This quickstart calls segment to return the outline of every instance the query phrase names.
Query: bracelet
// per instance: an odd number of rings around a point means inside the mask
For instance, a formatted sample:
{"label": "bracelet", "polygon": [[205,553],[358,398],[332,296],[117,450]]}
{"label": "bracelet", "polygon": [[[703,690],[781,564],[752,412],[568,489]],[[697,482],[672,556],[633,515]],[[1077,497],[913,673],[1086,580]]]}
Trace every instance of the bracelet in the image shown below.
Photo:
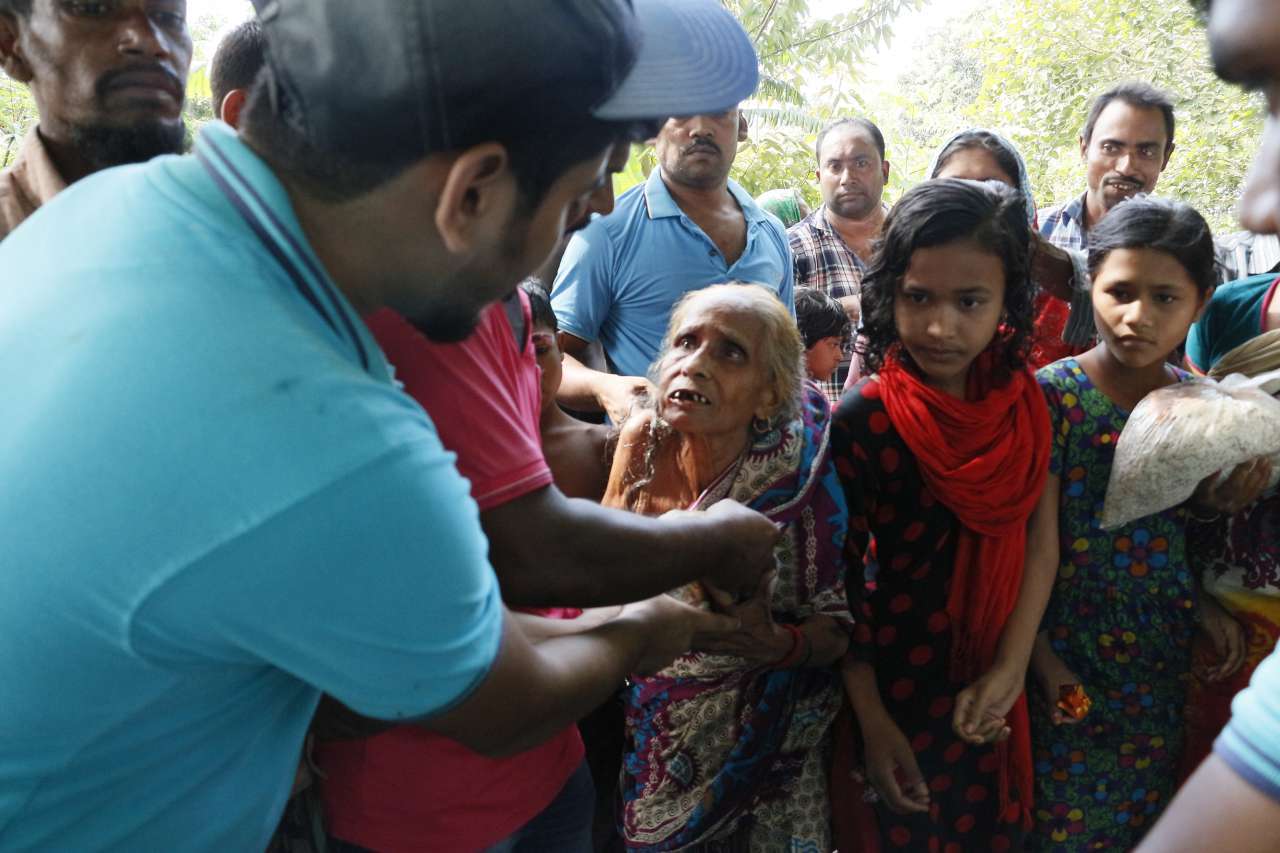
{"label": "bracelet", "polygon": [[811,653],[807,639],[797,626],[785,623],[779,623],[780,627],[787,631],[791,635],[792,645],[786,655],[770,667],[776,670],[787,669],[802,665],[802,659],[806,663]]}
{"label": "bracelet", "polygon": [[1208,516],[1203,516],[1197,513],[1196,509],[1193,504],[1189,503],[1186,506],[1186,511],[1189,517],[1195,521],[1205,524],[1214,523],[1220,520],[1223,515],[1219,512],[1215,512]]}

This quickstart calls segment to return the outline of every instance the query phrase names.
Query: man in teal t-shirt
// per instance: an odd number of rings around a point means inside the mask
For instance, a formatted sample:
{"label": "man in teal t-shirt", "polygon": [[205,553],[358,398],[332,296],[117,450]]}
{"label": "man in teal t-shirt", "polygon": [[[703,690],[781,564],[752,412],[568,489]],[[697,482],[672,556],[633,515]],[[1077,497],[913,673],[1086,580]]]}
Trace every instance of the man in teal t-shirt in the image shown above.
{"label": "man in teal t-shirt", "polygon": [[[5,389],[0,464],[0,626],[0,849],[262,850],[289,793],[305,730],[323,691],[365,717],[422,723],[473,748],[500,755],[535,744],[593,709],[630,671],[649,671],[689,648],[695,632],[731,630],[737,622],[659,598],[631,606],[598,630],[532,644],[505,614],[469,490],[424,412],[399,390],[360,316],[390,306],[439,340],[467,335],[479,311],[547,257],[571,213],[599,188],[618,128],[653,109],[652,90],[628,86],[639,38],[631,5],[623,0],[568,0],[550,7],[439,0],[357,4],[344,0],[261,0],[270,61],[247,107],[240,138],[220,124],[204,129],[194,155],[106,171],[79,182],[40,210],[0,246],[0,387]],[[746,78],[702,70],[694,80],[734,103]],[[670,528],[696,552],[712,520],[700,519]],[[101,4],[103,15],[145,15],[152,3]],[[711,68],[724,61],[724,33],[709,31]]]}

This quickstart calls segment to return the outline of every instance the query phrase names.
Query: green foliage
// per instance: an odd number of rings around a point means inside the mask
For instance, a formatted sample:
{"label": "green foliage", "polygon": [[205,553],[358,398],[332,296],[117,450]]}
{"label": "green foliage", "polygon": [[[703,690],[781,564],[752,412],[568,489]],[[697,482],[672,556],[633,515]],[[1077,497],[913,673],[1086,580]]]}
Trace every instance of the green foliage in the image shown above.
{"label": "green foliage", "polygon": [[975,125],[999,130],[1016,143],[1026,159],[1039,205],[1045,206],[1082,194],[1085,184],[1078,139],[1091,98],[1123,79],[1144,79],[1172,93],[1177,107],[1177,149],[1156,191],[1194,204],[1218,231],[1234,230],[1233,209],[1262,127],[1262,102],[1218,81],[1210,67],[1204,30],[1190,3],[1174,0],[1118,4],[1110,0],[1005,0],[934,32],[921,47],[917,67],[880,96],[876,115],[890,140],[898,181],[907,185],[923,178],[938,147],[954,132]]}
{"label": "green foliage", "polygon": [[17,154],[22,139],[28,128],[36,122],[37,116],[35,105],[26,86],[0,73],[0,168],[6,167]]}

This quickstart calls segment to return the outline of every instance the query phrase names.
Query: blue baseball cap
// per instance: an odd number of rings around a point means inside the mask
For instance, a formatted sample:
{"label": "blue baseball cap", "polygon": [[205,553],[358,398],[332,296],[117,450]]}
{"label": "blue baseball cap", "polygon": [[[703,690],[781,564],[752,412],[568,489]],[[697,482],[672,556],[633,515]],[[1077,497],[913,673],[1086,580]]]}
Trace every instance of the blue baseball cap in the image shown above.
{"label": "blue baseball cap", "polygon": [[758,58],[748,35],[733,15],[717,0],[634,0],[634,8],[642,40],[635,63],[616,91],[592,113],[602,120],[641,120],[724,112],[754,93],[759,83]]}
{"label": "blue baseball cap", "polygon": [[672,116],[725,111],[752,93],[758,82],[757,59],[749,38],[737,20],[715,0],[253,0],[267,43],[263,78],[274,110],[318,148],[368,158],[447,150],[470,145],[504,105],[518,104],[550,122],[592,117],[611,122],[651,123]]}

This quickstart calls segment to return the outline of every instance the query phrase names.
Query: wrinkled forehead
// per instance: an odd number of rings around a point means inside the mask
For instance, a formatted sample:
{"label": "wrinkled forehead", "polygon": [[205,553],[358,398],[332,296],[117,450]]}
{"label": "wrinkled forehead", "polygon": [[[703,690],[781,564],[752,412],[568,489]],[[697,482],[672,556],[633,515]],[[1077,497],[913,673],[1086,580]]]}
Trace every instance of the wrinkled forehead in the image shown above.
{"label": "wrinkled forehead", "polygon": [[1280,0],[1213,0],[1209,5],[1210,15],[1208,33],[1215,70],[1225,80],[1250,85],[1274,84],[1280,77]]}
{"label": "wrinkled forehead", "polygon": [[730,290],[709,289],[695,293],[682,307],[675,321],[675,331],[698,328],[738,338],[748,337],[743,343],[749,343],[752,336],[758,337],[763,321],[758,314],[760,308],[754,300],[744,294]]}

